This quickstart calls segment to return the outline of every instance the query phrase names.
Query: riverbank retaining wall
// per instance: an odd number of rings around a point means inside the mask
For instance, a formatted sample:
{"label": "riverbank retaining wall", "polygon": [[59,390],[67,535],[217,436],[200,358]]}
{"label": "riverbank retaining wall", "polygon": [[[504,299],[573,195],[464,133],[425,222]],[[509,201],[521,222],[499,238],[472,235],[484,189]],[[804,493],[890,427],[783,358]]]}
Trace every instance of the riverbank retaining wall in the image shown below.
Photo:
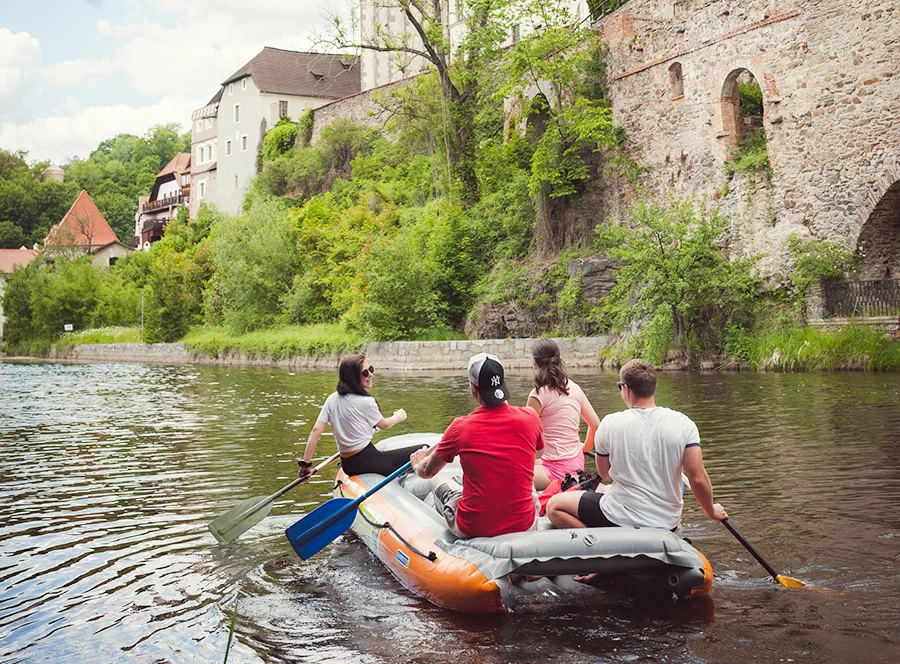
{"label": "riverbank retaining wall", "polygon": [[[362,351],[379,368],[389,370],[464,370],[471,355],[481,352],[491,353],[499,357],[507,368],[530,368],[532,363],[531,350],[535,339],[482,339],[474,340],[374,342],[364,345]],[[225,353],[215,357],[193,352],[182,344],[161,344],[118,343],[114,344],[79,344],[55,355],[60,359],[91,362],[135,362],[178,365],[188,364],[205,365],[276,367],[288,369],[335,369],[339,363],[340,355],[307,356],[273,359],[266,356],[251,357],[240,351]],[[567,367],[599,368],[601,364],[600,353],[613,341],[611,336],[556,338]]]}

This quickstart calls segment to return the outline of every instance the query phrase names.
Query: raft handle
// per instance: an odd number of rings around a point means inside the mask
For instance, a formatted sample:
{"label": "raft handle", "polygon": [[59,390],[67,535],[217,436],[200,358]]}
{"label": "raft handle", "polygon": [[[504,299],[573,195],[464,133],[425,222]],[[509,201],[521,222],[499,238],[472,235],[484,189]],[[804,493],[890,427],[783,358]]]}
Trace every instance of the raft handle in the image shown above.
{"label": "raft handle", "polygon": [[359,515],[368,523],[372,526],[381,529],[386,529],[393,533],[396,538],[405,545],[412,552],[428,560],[433,563],[437,561],[437,556],[434,551],[430,551],[426,554],[414,547],[404,538],[400,534],[388,521],[380,524],[368,518],[364,512],[365,511],[360,510]]}

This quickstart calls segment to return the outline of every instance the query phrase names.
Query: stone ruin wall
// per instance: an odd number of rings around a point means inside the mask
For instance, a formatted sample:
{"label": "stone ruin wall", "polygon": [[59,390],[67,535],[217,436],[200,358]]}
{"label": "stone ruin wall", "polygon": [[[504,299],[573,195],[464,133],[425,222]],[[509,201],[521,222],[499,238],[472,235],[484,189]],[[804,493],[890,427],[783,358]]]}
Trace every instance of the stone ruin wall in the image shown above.
{"label": "stone ruin wall", "polygon": [[[730,248],[741,254],[765,254],[761,266],[765,275],[784,275],[790,269],[784,258],[784,240],[792,233],[855,247],[862,234],[869,255],[880,253],[900,278],[900,260],[897,256],[900,192],[900,99],[900,3],[893,0],[633,0],[600,21],[597,26],[608,49],[609,92],[617,122],[628,132],[628,155],[649,171],[643,179],[653,197],[694,195],[720,205],[730,222]],[[738,174],[728,182],[723,167],[736,138],[728,126],[730,100],[722,98],[727,82],[741,68],[750,71],[762,88],[769,160],[774,172],[771,184]],[[405,80],[327,104],[314,112],[313,142],[337,116],[370,126],[382,127],[388,116],[377,98],[410,80]],[[585,227],[622,216],[635,190],[612,176],[592,183]],[[674,99],[668,69],[676,62],[682,67],[683,95]]]}
{"label": "stone ruin wall", "polygon": [[384,100],[388,98],[392,91],[408,85],[413,79],[407,78],[359,93],[354,95],[330,102],[318,108],[313,111],[313,127],[311,139],[311,143],[315,144],[321,134],[322,129],[338,118],[346,118],[357,124],[378,129],[383,129],[391,114],[385,107]]}
{"label": "stone ruin wall", "polygon": [[[617,122],[628,131],[630,156],[649,170],[645,180],[652,196],[704,196],[719,202],[732,223],[731,243],[740,254],[767,253],[761,266],[767,274],[786,273],[782,243],[791,232],[855,247],[861,233],[877,237],[882,248],[898,239],[897,187],[887,192],[900,178],[900,5],[894,0],[633,0],[598,25],[608,49],[609,90]],[[738,174],[728,185],[730,194],[720,201],[726,180],[724,164],[735,139],[728,126],[729,100],[722,98],[727,79],[738,69],[750,70],[762,88],[769,160],[774,172],[771,187]],[[621,217],[632,192],[623,187],[597,210],[598,219]],[[674,98],[668,71],[675,62],[682,66],[683,96]]]}

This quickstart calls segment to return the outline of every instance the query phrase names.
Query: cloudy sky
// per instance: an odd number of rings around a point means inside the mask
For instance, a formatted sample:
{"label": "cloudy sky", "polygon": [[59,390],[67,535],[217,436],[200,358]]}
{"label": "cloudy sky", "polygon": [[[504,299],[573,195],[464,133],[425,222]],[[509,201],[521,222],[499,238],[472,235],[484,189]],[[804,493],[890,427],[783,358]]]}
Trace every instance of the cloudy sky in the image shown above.
{"label": "cloudy sky", "polygon": [[266,46],[300,50],[324,50],[313,38],[322,32],[329,11],[346,11],[348,0],[42,0],[0,0],[0,148],[28,150],[28,161],[45,160],[61,163],[74,156],[86,157],[103,139],[125,132],[141,135],[154,124],[177,122],[185,129],[190,125],[190,112],[206,104],[222,82]]}

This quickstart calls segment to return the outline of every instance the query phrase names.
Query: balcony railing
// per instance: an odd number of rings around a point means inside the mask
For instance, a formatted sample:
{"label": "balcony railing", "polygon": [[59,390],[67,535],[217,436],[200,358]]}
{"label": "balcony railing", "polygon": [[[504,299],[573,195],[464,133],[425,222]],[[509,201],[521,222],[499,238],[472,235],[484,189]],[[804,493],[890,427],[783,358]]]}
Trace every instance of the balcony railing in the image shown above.
{"label": "balcony railing", "polygon": [[168,197],[154,201],[150,201],[144,204],[141,210],[144,213],[155,212],[160,210],[174,207],[183,204],[189,204],[189,197],[182,194],[176,194],[178,195]]}
{"label": "balcony railing", "polygon": [[613,12],[628,2],[630,0],[587,0],[588,7],[592,20],[596,21]]}
{"label": "balcony railing", "polygon": [[840,317],[888,316],[900,314],[900,278],[862,281],[832,282],[824,284],[825,306],[825,318]]}

